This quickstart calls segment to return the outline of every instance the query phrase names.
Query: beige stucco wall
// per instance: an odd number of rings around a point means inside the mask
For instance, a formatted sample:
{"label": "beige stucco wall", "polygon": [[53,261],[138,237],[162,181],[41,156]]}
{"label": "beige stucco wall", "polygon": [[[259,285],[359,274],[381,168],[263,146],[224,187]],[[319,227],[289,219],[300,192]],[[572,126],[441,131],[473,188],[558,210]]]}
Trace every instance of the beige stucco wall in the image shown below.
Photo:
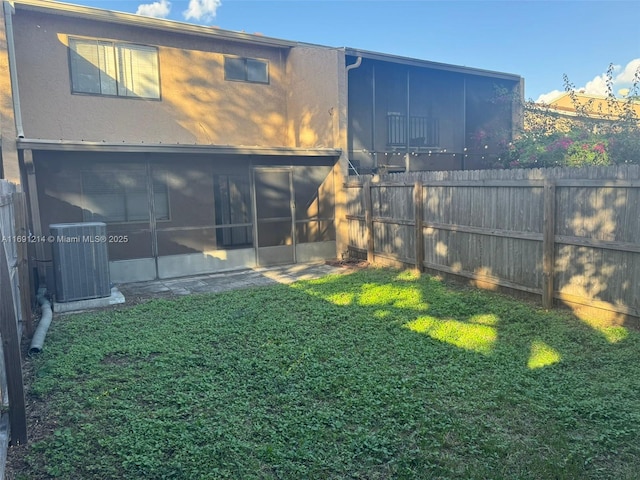
{"label": "beige stucco wall", "polygon": [[343,153],[332,172],[335,191],[336,255],[339,259],[341,254],[346,251],[348,236],[346,218],[346,200],[343,184],[347,176],[347,92],[344,50],[302,45],[291,48],[286,66],[288,82],[287,105],[289,120],[287,126],[288,144],[293,147],[305,148],[314,146],[340,148]]}
{"label": "beige stucco wall", "polygon": [[287,102],[289,117],[287,128],[288,144],[295,147],[311,147],[315,146],[334,147],[339,147],[339,83],[338,79],[340,72],[344,70],[344,61],[340,64],[340,51],[335,49],[321,48],[310,46],[296,46],[289,52],[287,64]]}
{"label": "beige stucco wall", "polygon": [[[127,142],[281,146],[287,146],[287,83],[285,75],[286,48],[242,44],[210,38],[182,35],[145,28],[111,24],[89,20],[18,10],[14,20],[18,61],[18,72],[26,138],[33,138]],[[81,36],[157,46],[159,53],[161,100],[151,100],[71,94],[67,43],[68,36]],[[269,85],[224,81],[223,54],[236,55],[269,60]]]}

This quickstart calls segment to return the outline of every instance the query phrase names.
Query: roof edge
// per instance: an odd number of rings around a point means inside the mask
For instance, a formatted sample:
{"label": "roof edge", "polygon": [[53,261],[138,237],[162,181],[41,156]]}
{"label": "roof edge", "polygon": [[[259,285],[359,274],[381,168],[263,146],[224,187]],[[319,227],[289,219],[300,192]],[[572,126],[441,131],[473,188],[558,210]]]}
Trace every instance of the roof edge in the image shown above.
{"label": "roof edge", "polygon": [[482,69],[478,68],[462,66],[431,61],[396,55],[345,47],[345,55],[355,56],[359,56],[367,59],[399,63],[412,66],[423,67],[460,73],[472,74],[474,75],[487,76],[509,80],[520,81],[522,77],[520,75]]}
{"label": "roof edge", "polygon": [[600,100],[607,101],[611,100],[615,102],[622,103],[630,102],[633,104],[640,103],[640,101],[633,98],[625,97],[614,97],[612,98],[606,95],[583,92],[576,90],[570,91],[565,91],[560,94],[549,102],[543,102],[550,105],[550,104],[559,100],[567,96],[575,96],[576,98],[592,100]]}
{"label": "roof edge", "polygon": [[183,22],[103,9],[47,0],[15,0],[13,3],[16,10],[22,10],[56,14],[69,17],[82,18],[125,25],[131,25],[177,33],[214,37],[239,42],[286,48],[294,47],[298,42],[289,41],[266,36],[221,29],[216,27],[204,26]]}
{"label": "roof edge", "polygon": [[109,142],[41,139],[21,138],[16,140],[18,149],[61,151],[82,151],[105,152],[136,153],[178,153],[244,155],[279,156],[319,156],[338,157],[342,154],[342,149],[328,148],[271,147],[251,146],[209,145],[197,144],[160,144]]}

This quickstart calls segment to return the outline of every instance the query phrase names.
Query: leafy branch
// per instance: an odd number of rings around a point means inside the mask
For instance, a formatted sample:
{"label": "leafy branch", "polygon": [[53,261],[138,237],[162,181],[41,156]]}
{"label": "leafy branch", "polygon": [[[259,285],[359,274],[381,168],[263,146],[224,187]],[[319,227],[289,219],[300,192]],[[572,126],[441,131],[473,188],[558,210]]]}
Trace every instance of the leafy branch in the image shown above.
{"label": "leafy branch", "polygon": [[563,75],[564,87],[570,101],[570,107],[564,111],[544,103],[536,103],[531,100],[523,103],[520,109],[522,113],[521,126],[514,139],[500,156],[500,160],[496,166],[508,168],[566,166],[603,165],[626,163],[640,163],[640,120],[639,116],[640,66],[636,71],[629,93],[622,100],[616,97],[613,88],[614,65],[610,64],[605,75],[606,95],[602,98],[582,95],[570,80],[567,75]]}

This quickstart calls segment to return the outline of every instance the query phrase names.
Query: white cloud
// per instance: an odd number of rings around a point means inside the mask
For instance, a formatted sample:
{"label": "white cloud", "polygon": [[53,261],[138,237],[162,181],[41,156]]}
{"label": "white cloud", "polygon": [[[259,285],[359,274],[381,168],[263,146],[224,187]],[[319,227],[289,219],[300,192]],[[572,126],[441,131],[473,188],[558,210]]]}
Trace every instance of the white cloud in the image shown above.
{"label": "white cloud", "polygon": [[640,58],[636,58],[638,59],[631,60],[622,71],[622,72],[615,77],[614,83],[632,83],[637,72],[640,71]]}
{"label": "white cloud", "polygon": [[183,13],[184,17],[188,20],[192,19],[200,21],[207,21],[213,19],[216,15],[217,8],[221,5],[221,0],[190,0],[188,7]]}
{"label": "white cloud", "polygon": [[165,18],[169,15],[171,7],[171,3],[167,0],[161,0],[148,4],[143,4],[139,5],[136,14],[146,16],[161,18]]}
{"label": "white cloud", "polygon": [[[603,96],[607,94],[606,74],[601,74],[601,75],[594,77],[594,79],[586,83],[584,87],[577,88],[577,90],[584,90],[584,93]],[[619,69],[619,66],[614,67],[614,71]]]}
{"label": "white cloud", "polygon": [[[622,89],[631,87],[633,83],[636,74],[640,69],[640,57],[630,61],[624,68],[618,64],[613,67],[612,83],[612,87],[614,94]],[[583,91],[588,94],[607,96],[607,84],[606,86],[607,76],[605,72],[588,81],[584,86],[574,88],[577,91]],[[561,95],[565,91],[553,90],[553,91],[539,96],[536,102],[543,102],[548,103]]]}
{"label": "white cloud", "polygon": [[550,92],[545,94],[540,95],[536,101],[536,103],[549,103],[564,93],[564,91],[556,90],[554,90]]}

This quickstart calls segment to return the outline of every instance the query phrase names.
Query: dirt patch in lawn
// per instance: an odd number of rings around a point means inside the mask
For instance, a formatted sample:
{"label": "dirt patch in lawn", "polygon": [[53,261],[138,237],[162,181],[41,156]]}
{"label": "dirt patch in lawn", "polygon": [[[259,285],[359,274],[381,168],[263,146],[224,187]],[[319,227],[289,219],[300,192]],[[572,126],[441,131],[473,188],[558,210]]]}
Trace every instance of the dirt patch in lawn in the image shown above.
{"label": "dirt patch in lawn", "polygon": [[51,436],[58,426],[55,416],[49,407],[50,403],[46,398],[34,398],[30,393],[34,375],[34,368],[32,359],[28,354],[30,343],[28,339],[23,338],[21,347],[22,351],[22,367],[24,383],[25,407],[27,424],[28,444],[10,445],[8,449],[5,472],[5,479],[10,480],[29,478],[24,474],[28,469],[26,458],[31,445],[46,437]]}
{"label": "dirt patch in lawn", "polygon": [[369,267],[369,263],[367,261],[354,259],[348,259],[346,260],[334,260],[324,262],[328,265],[348,269],[358,270],[363,269]]}

